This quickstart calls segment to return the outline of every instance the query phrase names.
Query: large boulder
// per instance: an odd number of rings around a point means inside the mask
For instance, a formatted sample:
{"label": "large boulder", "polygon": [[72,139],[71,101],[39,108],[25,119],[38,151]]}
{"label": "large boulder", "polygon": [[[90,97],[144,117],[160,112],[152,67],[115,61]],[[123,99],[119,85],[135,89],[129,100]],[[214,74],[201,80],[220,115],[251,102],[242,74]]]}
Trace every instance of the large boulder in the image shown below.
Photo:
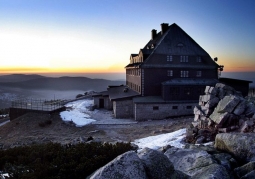
{"label": "large boulder", "polygon": [[204,166],[205,167],[216,163],[216,161],[212,159],[211,155],[209,154],[205,151],[193,149],[183,149],[172,147],[165,152],[165,154],[172,163],[173,163],[175,170],[178,170],[190,176],[192,176],[196,174],[201,172]]}
{"label": "large boulder", "polygon": [[216,164],[213,164],[205,167],[193,176],[192,175],[192,179],[230,179],[230,177],[228,173],[224,167],[220,165]]}
{"label": "large boulder", "polygon": [[88,178],[93,179],[107,179],[112,178],[131,179],[145,179],[147,178],[143,163],[142,162],[138,156],[134,151],[129,151],[119,156],[112,161],[107,164],[99,169],[93,174]]}
{"label": "large boulder", "polygon": [[240,98],[236,96],[231,95],[229,96],[225,96],[218,104],[219,108],[218,106],[218,112],[221,113],[227,112],[232,113],[232,112],[240,101]]}
{"label": "large boulder", "polygon": [[238,163],[230,154],[226,153],[216,153],[218,154],[213,154],[213,157],[217,162],[219,164],[226,168],[227,171],[231,171],[238,166]]}
{"label": "large boulder", "polygon": [[233,112],[235,115],[240,115],[245,111],[246,107],[246,101],[245,100],[241,100],[239,104],[238,104]]}
{"label": "large boulder", "polygon": [[234,171],[239,178],[249,178],[246,176],[249,176],[251,178],[255,178],[255,162],[250,162],[242,166],[235,169]]}
{"label": "large boulder", "polygon": [[216,123],[219,128],[223,127],[225,122],[227,121],[230,115],[228,112],[220,113],[219,114],[216,110],[210,115],[210,119],[214,122]]}
{"label": "large boulder", "polygon": [[172,176],[174,173],[174,169],[173,165],[164,154],[158,151],[147,148],[144,148],[143,150],[138,153],[139,158],[141,159],[144,165],[146,173],[149,179],[150,178],[157,179],[168,178],[172,178]]}
{"label": "large boulder", "polygon": [[241,162],[246,162],[255,161],[255,133],[245,133],[247,134],[239,133],[222,133],[216,135],[215,144],[215,148],[219,150],[225,151],[232,154],[233,155],[239,160],[243,161]]}

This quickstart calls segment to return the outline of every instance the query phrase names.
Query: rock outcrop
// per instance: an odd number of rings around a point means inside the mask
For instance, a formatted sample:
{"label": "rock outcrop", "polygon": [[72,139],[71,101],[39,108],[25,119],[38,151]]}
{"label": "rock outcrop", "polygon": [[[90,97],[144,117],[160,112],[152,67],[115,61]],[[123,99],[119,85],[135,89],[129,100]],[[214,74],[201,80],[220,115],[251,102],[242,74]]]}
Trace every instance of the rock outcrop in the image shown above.
{"label": "rock outcrop", "polygon": [[227,179],[234,178],[235,175],[243,176],[248,174],[253,171],[253,167],[243,169],[238,166],[237,162],[230,154],[218,151],[213,147],[205,146],[201,145],[199,146],[191,144],[187,144],[184,149],[167,146],[165,151],[161,149],[157,151],[152,149],[146,148],[141,151],[137,153],[133,151],[127,152],[119,156],[115,159],[103,167],[99,169],[93,174],[88,178],[98,178],[102,179],[107,178],[136,178],[159,179],[163,178],[166,179],[195,179],[199,178],[204,179]]}
{"label": "rock outcrop", "polygon": [[139,158],[141,159],[144,165],[145,170],[148,177],[149,178],[159,179],[166,178],[171,178],[174,173],[174,167],[173,165],[164,154],[155,150],[149,149],[150,148],[146,148],[144,149],[138,153]]}
{"label": "rock outcrop", "polygon": [[138,179],[176,179],[180,178],[185,179],[191,178],[189,176],[180,171],[174,169],[174,167],[172,163],[167,157],[164,153],[154,150],[147,148],[145,148],[137,154],[136,152],[132,151],[127,152],[119,156],[112,161],[107,164],[99,169],[95,172],[88,178],[93,179],[107,179],[112,178],[129,179],[133,178]]}
{"label": "rock outcrop", "polygon": [[174,165],[175,169],[181,171],[190,176],[192,176],[200,172],[203,167],[216,163],[206,151],[199,150],[195,149],[181,149],[173,147],[173,148],[168,149],[165,153],[165,154],[168,158]]}
{"label": "rock outcrop", "polygon": [[138,152],[132,151],[127,152],[121,155],[98,170],[89,177],[94,179],[98,178],[102,179],[111,178],[131,178],[162,179],[160,178],[169,179],[227,179],[234,179],[243,178],[241,179],[255,178],[255,134],[229,133],[222,133],[216,135],[215,145],[210,146],[190,144],[186,144],[184,148],[178,148],[170,146],[169,145],[157,150],[146,148]]}
{"label": "rock outcrop", "polygon": [[225,151],[231,154],[241,161],[242,162],[246,162],[255,161],[255,133],[249,133],[245,134],[239,133],[221,133],[216,136],[215,143],[215,148],[222,151]]}
{"label": "rock outcrop", "polygon": [[134,151],[129,151],[119,156],[109,163],[103,167],[99,169],[93,174],[90,177],[90,179],[103,179],[116,178],[129,179],[133,178],[140,179],[147,179],[144,167],[142,162],[138,156]]}
{"label": "rock outcrop", "polygon": [[234,171],[237,177],[244,179],[251,179],[255,178],[255,162],[250,162],[242,166],[235,169]]}
{"label": "rock outcrop", "polygon": [[216,83],[215,87],[206,86],[205,90],[205,94],[200,96],[199,101],[199,105],[194,108],[194,112],[195,116],[191,126],[191,127],[187,129],[187,141],[191,142],[202,143],[210,141],[214,141],[214,139],[217,133],[238,132],[246,133],[247,132],[255,132],[255,98],[249,97],[243,98],[240,92],[236,91],[231,87],[220,83]]}

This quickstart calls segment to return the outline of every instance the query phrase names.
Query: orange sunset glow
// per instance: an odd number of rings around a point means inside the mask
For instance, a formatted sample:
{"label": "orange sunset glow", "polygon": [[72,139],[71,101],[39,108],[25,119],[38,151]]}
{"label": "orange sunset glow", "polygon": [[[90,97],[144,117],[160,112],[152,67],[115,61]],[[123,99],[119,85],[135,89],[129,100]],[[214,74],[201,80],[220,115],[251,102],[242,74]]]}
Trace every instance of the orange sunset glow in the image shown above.
{"label": "orange sunset glow", "polygon": [[[125,73],[125,67],[129,62],[130,54],[136,53],[151,39],[151,30],[163,22],[176,23],[181,27],[213,58],[218,57],[218,64],[224,65],[224,72],[255,72],[255,35],[254,37],[255,26],[253,22],[255,17],[255,11],[252,9],[254,2],[250,0],[250,3],[236,2],[231,3],[219,1],[215,1],[203,3],[199,1],[186,2],[182,1],[163,1],[155,6],[155,3],[146,3],[146,11],[142,11],[137,7],[144,6],[144,1],[127,1],[129,2],[115,1],[109,4],[107,1],[97,2],[61,2],[62,6],[59,6],[60,1],[46,1],[40,2],[30,2],[22,1],[16,7],[14,1],[8,1],[0,4],[0,73]],[[162,9],[155,12],[155,8]]]}

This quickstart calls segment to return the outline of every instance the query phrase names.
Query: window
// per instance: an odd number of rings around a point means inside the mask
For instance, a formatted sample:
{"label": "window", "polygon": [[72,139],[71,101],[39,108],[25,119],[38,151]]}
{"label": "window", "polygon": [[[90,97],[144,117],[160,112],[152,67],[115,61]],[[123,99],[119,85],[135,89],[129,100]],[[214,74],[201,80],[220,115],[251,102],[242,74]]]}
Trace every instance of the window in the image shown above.
{"label": "window", "polygon": [[201,71],[197,71],[196,75],[197,77],[201,77],[202,76],[202,72]]}
{"label": "window", "polygon": [[188,62],[188,56],[185,56],[185,62]]}
{"label": "window", "polygon": [[180,76],[181,77],[189,77],[189,71],[181,71]]}
{"label": "window", "polygon": [[180,92],[180,91],[179,87],[171,87],[170,90],[171,95],[174,96],[179,96]]}
{"label": "window", "polygon": [[186,106],[186,109],[192,109],[192,106]]}
{"label": "window", "polygon": [[173,60],[171,55],[167,55],[167,61],[173,62],[171,61]]}
{"label": "window", "polygon": [[199,55],[196,59],[196,61],[200,63],[201,61],[201,57]]}
{"label": "window", "polygon": [[178,109],[178,106],[172,106],[172,109]]}
{"label": "window", "polygon": [[153,110],[159,110],[159,106],[153,106]]}
{"label": "window", "polygon": [[186,62],[187,64],[188,60],[188,56],[180,56],[180,62]]}
{"label": "window", "polygon": [[173,76],[173,70],[168,70],[167,72],[167,76]]}
{"label": "window", "polygon": [[191,92],[191,88],[187,87],[184,88],[184,92],[186,95],[190,95]]}

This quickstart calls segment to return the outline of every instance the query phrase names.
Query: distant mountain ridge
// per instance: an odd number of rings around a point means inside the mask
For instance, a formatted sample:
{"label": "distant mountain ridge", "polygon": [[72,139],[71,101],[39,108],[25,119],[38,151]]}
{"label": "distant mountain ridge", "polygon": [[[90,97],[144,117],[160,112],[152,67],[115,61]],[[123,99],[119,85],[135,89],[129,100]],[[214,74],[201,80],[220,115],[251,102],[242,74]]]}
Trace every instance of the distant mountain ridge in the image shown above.
{"label": "distant mountain ridge", "polygon": [[33,79],[41,78],[45,78],[45,76],[38,75],[34,74],[29,75],[21,74],[13,74],[9,75],[4,75],[0,76],[0,82],[18,82],[25,81]]}
{"label": "distant mountain ridge", "polygon": [[112,85],[118,85],[125,84],[125,81],[114,81],[102,79],[93,79],[85,77],[71,77],[67,76],[59,77],[47,77],[39,75],[29,75],[17,74],[13,75],[8,75],[0,76],[0,87],[17,88],[33,90],[40,89],[47,90],[90,90],[99,91],[106,90],[107,86]]}

